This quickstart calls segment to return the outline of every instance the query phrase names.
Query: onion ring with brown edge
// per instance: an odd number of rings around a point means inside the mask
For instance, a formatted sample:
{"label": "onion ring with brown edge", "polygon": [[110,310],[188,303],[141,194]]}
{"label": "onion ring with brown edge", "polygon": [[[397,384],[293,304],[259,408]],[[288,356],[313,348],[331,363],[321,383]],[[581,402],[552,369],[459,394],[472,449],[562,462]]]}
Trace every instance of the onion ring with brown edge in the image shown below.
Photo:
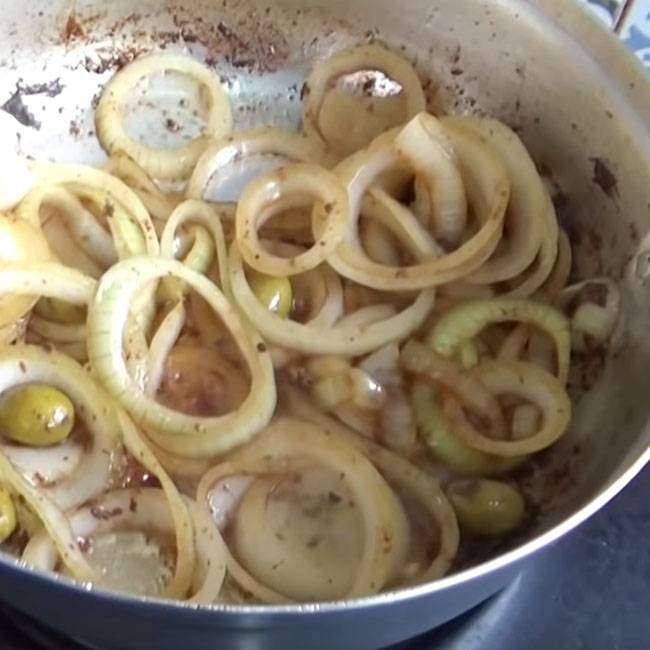
{"label": "onion ring with brown edge", "polygon": [[471,371],[474,376],[496,394],[514,395],[530,401],[539,408],[542,416],[542,425],[538,432],[526,439],[496,440],[485,436],[478,431],[465,415],[461,403],[448,396],[444,398],[444,412],[454,433],[467,444],[484,452],[499,456],[512,457],[534,453],[550,446],[565,432],[571,417],[571,401],[561,383],[551,374],[536,365],[519,361],[494,361],[485,361]]}
{"label": "onion ring with brown edge", "polygon": [[508,298],[508,299],[495,298],[493,299],[468,301],[455,306],[442,315],[427,339],[428,344],[438,353],[447,357],[452,356],[461,342],[467,339],[474,338],[482,329],[491,324],[515,321],[535,326],[547,333],[555,341],[557,360],[557,375],[562,384],[566,384],[570,362],[570,349],[571,345],[569,321],[564,315],[554,308],[546,304],[529,300]]}
{"label": "onion ring with brown edge", "polygon": [[[188,177],[211,138],[218,137],[230,131],[232,127],[232,115],[228,97],[216,74],[204,65],[189,57],[170,54],[155,54],[136,60],[120,70],[105,86],[95,112],[96,133],[102,146],[110,155],[122,151],[136,161],[145,172],[155,179],[178,180]],[[122,103],[126,95],[141,79],[159,71],[173,71],[196,79],[208,93],[209,113],[205,133],[178,149],[161,149],[148,146],[135,140],[129,136],[122,121],[123,115]]]}
{"label": "onion ring with brown edge", "polygon": [[[202,478],[197,491],[197,502],[207,504],[208,494],[217,481],[234,474],[257,474],[285,472],[293,468],[289,460],[293,457],[323,465],[343,474],[363,515],[366,541],[361,562],[351,590],[345,597],[350,598],[378,592],[389,578],[407,548],[403,532],[407,526],[403,510],[396,497],[371,463],[353,446],[336,434],[322,431],[312,423],[289,418],[276,420],[250,444],[235,452],[224,464],[215,466]],[[284,602],[286,598],[261,584],[229,555],[228,570],[243,588],[269,602]],[[244,572],[248,579],[242,580]]]}
{"label": "onion ring with brown edge", "polygon": [[458,156],[468,198],[482,225],[477,233],[453,252],[431,260],[424,260],[417,264],[403,267],[390,267],[372,262],[363,250],[358,235],[358,222],[363,195],[381,173],[398,164],[400,159],[390,140],[380,145],[373,145],[359,155],[342,162],[336,170],[348,190],[349,204],[349,218],[343,243],[326,260],[342,275],[359,283],[380,290],[396,291],[415,290],[439,285],[464,277],[480,266],[492,253],[501,236],[504,215],[509,195],[509,182],[504,168],[497,155],[470,130],[454,125],[445,128]]}
{"label": "onion ring with brown edge", "polygon": [[214,174],[221,168],[254,154],[273,154],[285,157],[292,162],[312,163],[327,166],[328,160],[323,148],[315,141],[298,134],[284,131],[272,126],[263,126],[247,130],[230,133],[209,144],[200,157],[192,173],[186,189],[186,197],[204,200],[204,193]]}
{"label": "onion ring with brown edge", "polygon": [[[259,335],[243,322],[225,296],[209,279],[192,271],[179,262],[159,257],[133,257],[117,264],[102,277],[88,312],[88,343],[90,363],[109,393],[119,401],[157,444],[173,454],[191,458],[200,458],[224,452],[247,441],[269,422],[276,404],[276,390],[271,360]],[[237,410],[222,416],[209,417],[191,416],[173,410],[148,397],[129,374],[123,352],[123,335],[132,300],[142,286],[161,277],[175,277],[186,283],[201,296],[220,317],[233,337],[250,371],[251,385],[249,394]]]}
{"label": "onion ring with brown edge", "polygon": [[[348,217],[348,206],[345,188],[333,173],[310,163],[296,163],[258,177],[245,188],[237,205],[236,216],[236,241],[243,258],[255,270],[274,276],[290,276],[313,269],[325,260],[341,242]],[[258,231],[273,214],[272,205],[284,196],[298,193],[314,195],[323,205],[317,204],[313,212],[313,229],[318,231],[314,245],[306,251],[289,259],[278,257],[265,251],[259,239]]]}
{"label": "onion ring with brown edge", "polygon": [[356,46],[340,51],[317,63],[303,86],[303,95],[302,126],[308,136],[326,144],[319,126],[320,113],[327,91],[340,77],[364,70],[377,70],[401,85],[406,101],[406,112],[404,122],[425,109],[426,102],[421,83],[413,67],[408,61],[377,44]]}

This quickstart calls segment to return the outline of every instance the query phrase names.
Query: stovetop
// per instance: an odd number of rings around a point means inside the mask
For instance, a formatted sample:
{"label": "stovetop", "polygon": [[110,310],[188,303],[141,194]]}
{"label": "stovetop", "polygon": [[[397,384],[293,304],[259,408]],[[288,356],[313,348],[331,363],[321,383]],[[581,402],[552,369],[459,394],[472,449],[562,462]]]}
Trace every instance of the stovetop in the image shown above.
{"label": "stovetop", "polygon": [[[643,473],[602,511],[569,535],[540,553],[528,563],[522,573],[502,592],[463,616],[425,635],[397,645],[389,650],[531,650],[641,650],[650,647],[650,467]],[[0,649],[9,650],[86,650],[82,646],[13,611],[0,609]]]}

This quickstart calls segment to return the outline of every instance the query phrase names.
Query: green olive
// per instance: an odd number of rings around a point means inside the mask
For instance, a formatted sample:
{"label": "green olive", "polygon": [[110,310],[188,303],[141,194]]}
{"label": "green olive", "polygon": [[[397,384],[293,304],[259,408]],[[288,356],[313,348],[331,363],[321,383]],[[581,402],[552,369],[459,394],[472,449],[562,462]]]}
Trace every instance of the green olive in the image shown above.
{"label": "green olive", "polygon": [[292,308],[293,296],[292,285],[288,278],[284,277],[276,277],[253,271],[249,275],[249,283],[252,290],[259,301],[270,311],[276,314],[282,318],[286,318],[289,314]]}
{"label": "green olive", "polygon": [[35,312],[40,316],[48,320],[64,324],[74,324],[83,322],[86,317],[85,311],[82,307],[54,298],[41,298],[37,303],[35,307]]}
{"label": "green olive", "polygon": [[66,438],[74,427],[75,414],[72,402],[63,392],[50,386],[41,384],[25,384],[17,387],[5,393],[0,399],[0,433],[16,442],[31,446],[46,446],[58,443]]}
{"label": "green olive", "polygon": [[518,490],[503,482],[486,479],[461,479],[453,482],[449,485],[447,490],[448,496],[456,512],[460,524],[462,528],[476,535],[492,537],[507,534],[520,526],[525,516],[525,505],[523,497]]}
{"label": "green olive", "polygon": [[12,499],[9,493],[6,489],[0,487],[0,543],[4,542],[14,531],[17,523],[16,512]]}

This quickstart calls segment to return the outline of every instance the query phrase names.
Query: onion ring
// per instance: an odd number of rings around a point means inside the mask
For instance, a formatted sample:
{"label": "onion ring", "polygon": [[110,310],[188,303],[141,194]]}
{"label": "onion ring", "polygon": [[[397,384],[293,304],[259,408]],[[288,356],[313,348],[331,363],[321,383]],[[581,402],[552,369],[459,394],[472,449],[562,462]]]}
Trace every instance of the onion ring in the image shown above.
{"label": "onion ring", "polygon": [[[217,76],[208,68],[190,57],[167,54],[157,54],[138,59],[120,70],[105,87],[100,98],[95,114],[97,136],[104,149],[110,154],[122,151],[134,160],[152,177],[157,179],[174,180],[187,178],[212,137],[219,137],[232,129],[232,115],[227,95]],[[208,125],[204,134],[178,149],[157,149],[138,142],[129,136],[123,124],[123,99],[141,79],[159,71],[174,71],[196,79],[207,92],[209,105]]]}

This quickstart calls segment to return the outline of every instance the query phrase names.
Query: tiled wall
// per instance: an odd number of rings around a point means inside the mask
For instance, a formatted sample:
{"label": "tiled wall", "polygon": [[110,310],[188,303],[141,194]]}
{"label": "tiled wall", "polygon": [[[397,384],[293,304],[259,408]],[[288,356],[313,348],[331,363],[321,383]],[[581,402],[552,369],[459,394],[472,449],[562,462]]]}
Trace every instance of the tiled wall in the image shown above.
{"label": "tiled wall", "polygon": [[644,63],[650,71],[650,0],[578,0],[585,4],[602,20],[609,26],[617,31],[625,43]]}

